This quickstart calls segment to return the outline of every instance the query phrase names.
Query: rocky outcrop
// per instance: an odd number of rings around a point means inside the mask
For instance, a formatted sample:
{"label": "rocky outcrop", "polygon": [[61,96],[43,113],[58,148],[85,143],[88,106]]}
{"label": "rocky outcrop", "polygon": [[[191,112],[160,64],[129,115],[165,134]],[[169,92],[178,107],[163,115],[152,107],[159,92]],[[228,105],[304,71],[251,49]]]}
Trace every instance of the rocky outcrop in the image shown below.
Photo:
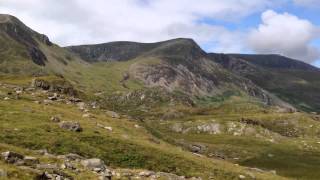
{"label": "rocky outcrop", "polygon": [[59,127],[66,130],[75,132],[79,132],[83,131],[83,130],[79,123],[77,122],[65,121],[63,121],[59,123]]}
{"label": "rocky outcrop", "polygon": [[65,80],[63,79],[47,80],[39,78],[35,78],[32,80],[31,87],[36,88],[37,88],[53,92],[56,92],[69,95],[72,96],[76,96],[79,94],[77,90],[75,90],[71,84]]}

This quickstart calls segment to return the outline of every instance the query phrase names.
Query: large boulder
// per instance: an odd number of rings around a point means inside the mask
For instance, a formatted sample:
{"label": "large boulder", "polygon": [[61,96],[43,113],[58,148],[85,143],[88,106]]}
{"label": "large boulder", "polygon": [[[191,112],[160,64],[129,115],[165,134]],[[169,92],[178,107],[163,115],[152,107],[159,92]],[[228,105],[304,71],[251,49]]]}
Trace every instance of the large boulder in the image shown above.
{"label": "large boulder", "polygon": [[59,123],[60,128],[65,129],[71,131],[77,132],[81,132],[83,130],[79,123],[77,122],[67,121],[63,121]]}
{"label": "large boulder", "polygon": [[96,158],[92,158],[94,159],[89,159],[83,160],[81,161],[81,165],[82,165],[87,169],[93,170],[93,171],[97,172],[101,172],[105,170],[106,168],[106,167],[103,160]]}
{"label": "large boulder", "polygon": [[9,151],[5,152],[4,151],[1,155],[5,162],[12,164],[23,164],[23,162],[24,156],[18,153],[13,152]]}

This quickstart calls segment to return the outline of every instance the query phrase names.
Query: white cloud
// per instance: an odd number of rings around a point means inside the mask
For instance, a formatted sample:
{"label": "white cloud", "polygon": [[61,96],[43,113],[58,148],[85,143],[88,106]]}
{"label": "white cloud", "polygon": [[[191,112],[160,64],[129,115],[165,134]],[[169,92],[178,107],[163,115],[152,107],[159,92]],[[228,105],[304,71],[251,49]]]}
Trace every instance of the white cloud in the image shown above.
{"label": "white cloud", "polygon": [[252,30],[251,34],[249,36],[249,45],[252,49],[258,53],[275,53],[306,61],[304,62],[312,62],[320,57],[320,51],[315,47],[311,45],[312,41],[319,37],[319,28],[307,20],[299,18],[291,14],[286,13],[280,14],[275,12],[271,10],[267,10],[262,15],[262,22],[257,29]]}
{"label": "white cloud", "polygon": [[91,1],[80,0],[0,0],[0,12],[15,15],[32,28],[39,32],[47,34],[54,41],[61,45],[79,44],[88,43],[97,43],[122,40],[146,42],[150,42],[164,40],[179,37],[184,37],[193,38],[197,41],[203,44],[217,44],[217,50],[235,50],[239,48],[238,45],[234,45],[235,34],[229,31],[222,26],[216,26],[202,21],[205,19],[224,21],[236,21],[247,16],[264,10],[278,3],[272,0],[198,0],[199,1],[191,0],[89,0]]}

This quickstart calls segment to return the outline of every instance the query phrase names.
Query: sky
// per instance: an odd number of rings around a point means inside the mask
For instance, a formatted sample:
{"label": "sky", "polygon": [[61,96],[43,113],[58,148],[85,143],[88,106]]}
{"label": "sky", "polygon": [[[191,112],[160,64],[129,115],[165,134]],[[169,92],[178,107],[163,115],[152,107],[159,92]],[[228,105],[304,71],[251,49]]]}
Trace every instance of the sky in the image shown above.
{"label": "sky", "polygon": [[190,0],[92,0],[88,1],[82,0],[0,0],[0,14],[10,14],[18,18],[31,28],[41,33],[48,35],[52,41],[62,46],[72,45],[101,43],[118,41],[156,42],[176,38],[192,38],[204,49],[208,52],[225,53],[246,53],[279,54],[300,60],[320,67],[320,13],[320,0]]}

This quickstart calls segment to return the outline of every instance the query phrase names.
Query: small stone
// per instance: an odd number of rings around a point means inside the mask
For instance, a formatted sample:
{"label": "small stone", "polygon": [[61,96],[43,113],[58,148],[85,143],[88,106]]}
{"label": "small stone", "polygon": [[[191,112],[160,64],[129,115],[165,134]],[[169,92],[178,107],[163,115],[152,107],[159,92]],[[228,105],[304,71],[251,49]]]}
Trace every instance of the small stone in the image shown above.
{"label": "small stone", "polygon": [[247,177],[243,175],[239,175],[240,180],[241,179],[245,179]]}
{"label": "small stone", "polygon": [[140,129],[140,126],[136,124],[136,125],[133,126],[138,129],[139,127]]}
{"label": "small stone", "polygon": [[50,118],[51,121],[57,123],[59,123],[61,121],[59,117],[55,116],[54,116]]}
{"label": "small stone", "polygon": [[10,100],[10,98],[9,97],[5,97],[4,100]]}
{"label": "small stone", "polygon": [[93,118],[94,116],[92,114],[88,113],[84,114],[81,116],[84,118]]}
{"label": "small stone", "polygon": [[113,128],[111,127],[105,127],[103,128],[109,131],[113,131]]}
{"label": "small stone", "polygon": [[77,105],[80,110],[84,110],[86,108],[86,104],[84,102],[81,102],[77,103]]}
{"label": "small stone", "polygon": [[107,111],[107,113],[106,111],[107,115],[113,118],[119,119],[120,117],[120,115],[115,112],[111,111]]}

